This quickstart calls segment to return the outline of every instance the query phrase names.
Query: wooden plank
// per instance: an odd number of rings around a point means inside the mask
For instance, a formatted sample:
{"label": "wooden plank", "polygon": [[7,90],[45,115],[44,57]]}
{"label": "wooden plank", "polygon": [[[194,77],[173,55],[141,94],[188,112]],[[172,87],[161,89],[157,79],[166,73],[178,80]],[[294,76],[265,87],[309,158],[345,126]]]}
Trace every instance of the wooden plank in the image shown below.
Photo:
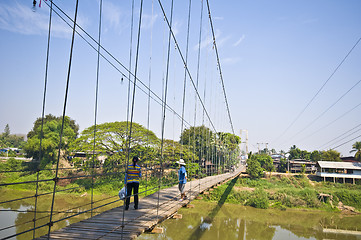
{"label": "wooden plank", "polygon": [[[154,193],[145,197],[140,200],[140,209],[136,210],[131,210],[124,212],[124,227],[122,230],[123,218],[123,206],[119,206],[99,214],[91,218],[86,219],[70,225],[60,230],[55,231],[50,234],[50,239],[111,239],[118,239],[122,236],[123,239],[133,239],[148,229],[154,228],[156,224],[174,215],[182,206],[191,206],[190,201],[198,197],[198,194],[207,192],[210,188],[215,186],[222,182],[228,181],[236,175],[227,173],[220,175],[207,177],[200,180],[195,180],[191,182],[186,186],[188,199],[181,202],[178,201],[180,195],[176,185],[167,189],[162,189],[159,193],[159,209],[157,209],[158,199],[158,193]],[[37,239],[47,239],[47,236],[43,236]]]}

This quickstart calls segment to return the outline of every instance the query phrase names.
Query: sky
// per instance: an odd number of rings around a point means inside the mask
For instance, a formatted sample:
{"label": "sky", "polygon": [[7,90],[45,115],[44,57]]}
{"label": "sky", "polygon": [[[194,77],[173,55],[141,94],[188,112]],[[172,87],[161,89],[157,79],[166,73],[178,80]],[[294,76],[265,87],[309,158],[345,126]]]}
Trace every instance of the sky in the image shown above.
{"label": "sky", "polygon": [[[189,1],[174,1],[172,15],[170,1],[144,1],[140,26],[140,0],[126,1],[103,0],[101,15],[99,10],[100,0],[79,0],[77,16],[77,32],[71,52],[72,28],[73,24],[67,17],[74,18],[76,1],[54,1],[51,24],[49,49],[48,44],[50,1],[43,1],[34,8],[30,0],[4,1],[0,2],[0,132],[9,123],[11,134],[27,134],[31,129],[36,118],[41,117],[45,87],[45,114],[62,115],[63,111],[78,123],[81,130],[103,122],[124,121],[129,118],[133,93],[128,91],[137,76],[132,120],[147,127],[161,137],[164,128],[164,137],[178,141],[182,129],[203,124],[214,131],[231,132],[241,136],[242,143],[247,139],[244,129],[248,131],[248,149],[253,152],[265,148],[288,151],[293,144],[306,151],[336,149],[343,156],[349,156],[353,144],[361,139],[361,17],[361,0],[318,0],[288,1],[282,0],[233,0],[227,1],[209,0],[213,30],[210,25],[207,1],[193,1],[189,12]],[[99,71],[97,53],[100,22],[101,22]],[[163,111],[161,98],[168,104],[163,128]],[[170,43],[167,21],[172,23],[172,34]],[[216,40],[216,49],[213,44],[212,29]]]}

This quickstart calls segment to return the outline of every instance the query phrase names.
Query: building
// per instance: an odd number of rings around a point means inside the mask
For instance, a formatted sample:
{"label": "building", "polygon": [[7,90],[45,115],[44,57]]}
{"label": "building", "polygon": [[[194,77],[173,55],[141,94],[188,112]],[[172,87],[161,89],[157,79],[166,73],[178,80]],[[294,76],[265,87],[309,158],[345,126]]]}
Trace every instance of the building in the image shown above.
{"label": "building", "polygon": [[289,160],[289,166],[288,168],[290,173],[298,173],[302,172],[304,166],[305,173],[307,173],[311,174],[316,172],[316,163],[308,160],[302,159],[291,159],[293,160]]}
{"label": "building", "polygon": [[316,175],[322,178],[324,182],[325,181],[329,179],[329,180],[333,180],[333,182],[337,182],[342,181],[343,183],[347,182],[351,182],[355,185],[355,179],[361,179],[361,163],[359,162],[340,162],[322,161],[318,161],[316,165],[317,169]]}

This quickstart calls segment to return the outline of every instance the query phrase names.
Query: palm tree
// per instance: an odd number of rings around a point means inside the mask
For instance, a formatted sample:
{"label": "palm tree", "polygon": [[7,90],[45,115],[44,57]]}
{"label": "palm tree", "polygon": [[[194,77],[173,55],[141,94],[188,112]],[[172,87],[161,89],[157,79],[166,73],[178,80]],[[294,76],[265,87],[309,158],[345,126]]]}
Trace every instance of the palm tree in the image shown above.
{"label": "palm tree", "polygon": [[355,159],[361,162],[361,142],[357,142],[351,146],[354,148],[349,152],[352,153],[350,152],[355,152],[356,150],[356,153],[354,157],[355,157]]}

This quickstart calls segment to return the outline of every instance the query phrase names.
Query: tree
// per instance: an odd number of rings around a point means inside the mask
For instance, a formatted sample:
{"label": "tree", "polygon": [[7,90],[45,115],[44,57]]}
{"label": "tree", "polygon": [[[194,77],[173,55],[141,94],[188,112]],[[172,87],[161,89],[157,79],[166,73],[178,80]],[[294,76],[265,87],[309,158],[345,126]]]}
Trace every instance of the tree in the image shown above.
{"label": "tree", "polygon": [[[62,116],[57,117],[51,114],[49,114],[45,116],[43,120],[42,119],[41,117],[37,118],[31,131],[27,134],[27,138],[29,139],[31,138],[41,131],[41,129],[42,121],[44,125],[45,124],[48,122],[54,121],[54,120],[58,121],[62,121]],[[76,135],[76,137],[78,136],[79,128],[78,124],[76,124],[75,120],[73,120],[69,118],[65,117],[67,118],[64,120],[68,122],[66,124],[70,126],[73,130]]]}
{"label": "tree", "polygon": [[252,157],[248,159],[247,160],[247,172],[250,176],[250,177],[254,179],[255,178],[261,178],[263,176],[263,172],[264,170],[261,166],[261,165],[258,160],[254,157],[256,155],[252,155]]}
{"label": "tree", "polygon": [[264,154],[258,154],[253,156],[253,158],[259,162],[261,167],[265,170],[268,171],[273,171],[274,169],[273,163],[273,159],[268,155]]}
{"label": "tree", "polygon": [[[42,167],[48,163],[53,163],[56,159],[59,148],[59,143],[61,150],[67,150],[70,144],[76,139],[77,133],[74,129],[73,122],[75,125],[75,121],[66,116],[65,115],[64,122],[62,138],[62,142],[60,143],[60,135],[62,127],[62,117],[52,118],[54,120],[49,120],[44,121],[43,128],[43,134],[41,134],[41,125],[38,125],[39,118],[34,122],[34,126],[32,130],[28,133],[28,140],[24,147],[27,157],[31,157],[37,161],[41,160]],[[41,141],[41,151],[42,155],[40,157],[40,139]]]}
{"label": "tree", "polygon": [[281,157],[280,162],[278,169],[279,172],[283,172],[283,173],[287,172],[288,168],[288,160],[286,158],[282,158]]}
{"label": "tree", "polygon": [[340,157],[340,153],[335,150],[331,149],[330,150],[324,151],[322,153],[322,158],[321,156],[322,161],[341,161]]}
{"label": "tree", "polygon": [[321,161],[322,157],[322,153],[319,151],[316,150],[312,152],[310,156],[310,160],[314,162]]}
{"label": "tree", "polygon": [[130,123],[124,122],[113,122],[100,124],[96,126],[92,126],[82,131],[80,136],[71,146],[72,151],[92,152],[94,147],[94,129],[95,131],[95,153],[106,153],[109,155],[115,155],[115,159],[120,163],[126,161],[128,146],[130,146],[130,158],[137,155],[140,156],[145,150],[144,155],[148,157],[155,157],[152,148],[157,148],[159,144],[159,140],[154,133],[141,125],[133,122],[130,142],[128,142]]}
{"label": "tree", "polygon": [[25,143],[24,138],[23,136],[18,136],[14,134],[10,134],[10,129],[9,124],[6,124],[4,131],[1,135],[0,133],[0,147],[4,147],[9,148],[7,147],[20,148]]}
{"label": "tree", "polygon": [[9,124],[6,124],[4,131],[4,136],[7,137],[10,135],[10,129]]}
{"label": "tree", "polygon": [[294,145],[290,148],[289,155],[289,160],[296,159],[304,159],[309,160],[310,158],[311,153],[309,153],[309,152],[305,150],[301,150]]}
{"label": "tree", "polygon": [[353,149],[349,152],[351,153],[356,151],[355,156],[354,156],[356,160],[361,162],[361,142],[356,142],[352,145]]}
{"label": "tree", "polygon": [[211,148],[211,143],[214,143],[214,135],[212,131],[208,128],[203,125],[202,126],[196,127],[191,127],[188,129],[183,130],[180,137],[180,144],[190,146],[191,149],[194,149],[195,154],[197,155],[200,160],[202,157],[207,155],[207,152],[211,151],[212,147]]}

